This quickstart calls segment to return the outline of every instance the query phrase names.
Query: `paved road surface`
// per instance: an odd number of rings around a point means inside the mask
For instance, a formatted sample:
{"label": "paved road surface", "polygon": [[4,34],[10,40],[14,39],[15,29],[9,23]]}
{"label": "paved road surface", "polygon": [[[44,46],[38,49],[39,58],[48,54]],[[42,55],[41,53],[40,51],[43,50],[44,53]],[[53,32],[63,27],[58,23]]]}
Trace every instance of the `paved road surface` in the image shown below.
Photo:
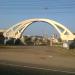
{"label": "paved road surface", "polygon": [[61,48],[44,46],[13,46],[9,47],[10,46],[6,47],[1,47],[0,50],[0,64],[3,64],[13,66],[13,65],[18,66],[28,67],[40,69],[49,70],[59,71],[71,73],[75,73],[75,55],[71,55],[68,50],[65,51]]}

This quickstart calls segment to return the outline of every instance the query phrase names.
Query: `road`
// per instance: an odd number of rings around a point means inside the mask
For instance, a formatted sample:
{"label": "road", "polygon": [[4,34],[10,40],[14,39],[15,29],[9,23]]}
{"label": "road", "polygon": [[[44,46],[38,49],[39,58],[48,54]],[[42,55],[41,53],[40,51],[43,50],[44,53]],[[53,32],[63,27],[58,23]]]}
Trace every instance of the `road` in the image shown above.
{"label": "road", "polygon": [[75,73],[75,55],[70,53],[70,50],[59,48],[55,47],[43,46],[8,46],[6,47],[0,47],[0,64],[3,64],[13,66],[11,65],[19,66],[35,68],[40,69],[49,70],[60,71],[70,73]]}

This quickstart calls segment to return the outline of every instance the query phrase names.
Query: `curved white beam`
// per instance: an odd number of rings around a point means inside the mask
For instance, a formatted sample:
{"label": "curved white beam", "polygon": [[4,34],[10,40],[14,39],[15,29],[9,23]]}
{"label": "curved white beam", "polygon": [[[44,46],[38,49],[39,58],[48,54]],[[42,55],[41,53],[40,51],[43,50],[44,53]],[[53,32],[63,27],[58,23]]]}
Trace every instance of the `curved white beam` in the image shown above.
{"label": "curved white beam", "polygon": [[5,32],[4,31],[4,36],[10,38],[20,38],[23,32],[31,23],[38,22],[47,22],[48,24],[53,26],[59,33],[62,40],[73,40],[75,37],[75,35],[71,34],[73,33],[63,25],[53,20],[42,18],[33,18],[35,19],[31,19],[25,20],[15,25],[10,28]]}

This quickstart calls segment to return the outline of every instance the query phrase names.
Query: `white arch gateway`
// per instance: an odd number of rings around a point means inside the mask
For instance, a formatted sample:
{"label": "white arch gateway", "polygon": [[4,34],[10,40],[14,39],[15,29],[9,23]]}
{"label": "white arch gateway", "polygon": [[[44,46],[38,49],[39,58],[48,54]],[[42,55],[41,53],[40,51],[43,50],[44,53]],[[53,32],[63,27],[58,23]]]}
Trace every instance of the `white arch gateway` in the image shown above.
{"label": "white arch gateway", "polygon": [[4,37],[11,38],[16,38],[16,39],[20,38],[25,29],[31,24],[35,22],[46,22],[50,25],[51,25],[57,30],[60,35],[60,38],[63,40],[71,40],[75,39],[75,35],[67,28],[63,25],[53,20],[42,18],[33,18],[35,19],[31,19],[25,20],[17,24],[12,26],[12,27],[8,29],[3,33]]}

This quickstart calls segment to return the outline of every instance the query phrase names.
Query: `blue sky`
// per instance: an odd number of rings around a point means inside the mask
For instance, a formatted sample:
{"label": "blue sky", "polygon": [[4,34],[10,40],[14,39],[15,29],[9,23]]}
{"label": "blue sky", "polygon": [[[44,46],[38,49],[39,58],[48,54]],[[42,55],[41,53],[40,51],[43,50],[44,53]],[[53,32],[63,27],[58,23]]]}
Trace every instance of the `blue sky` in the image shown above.
{"label": "blue sky", "polygon": [[[75,0],[0,0],[0,28],[8,28],[17,23],[23,20],[33,18],[47,18],[52,19],[58,21],[58,22],[63,24],[67,27],[73,32],[75,32]],[[35,22],[37,23],[34,23],[25,30],[24,34],[33,35],[44,35],[42,34],[47,33],[49,36],[52,33],[56,33],[56,30],[50,26],[46,23],[40,22],[41,23]]]}

